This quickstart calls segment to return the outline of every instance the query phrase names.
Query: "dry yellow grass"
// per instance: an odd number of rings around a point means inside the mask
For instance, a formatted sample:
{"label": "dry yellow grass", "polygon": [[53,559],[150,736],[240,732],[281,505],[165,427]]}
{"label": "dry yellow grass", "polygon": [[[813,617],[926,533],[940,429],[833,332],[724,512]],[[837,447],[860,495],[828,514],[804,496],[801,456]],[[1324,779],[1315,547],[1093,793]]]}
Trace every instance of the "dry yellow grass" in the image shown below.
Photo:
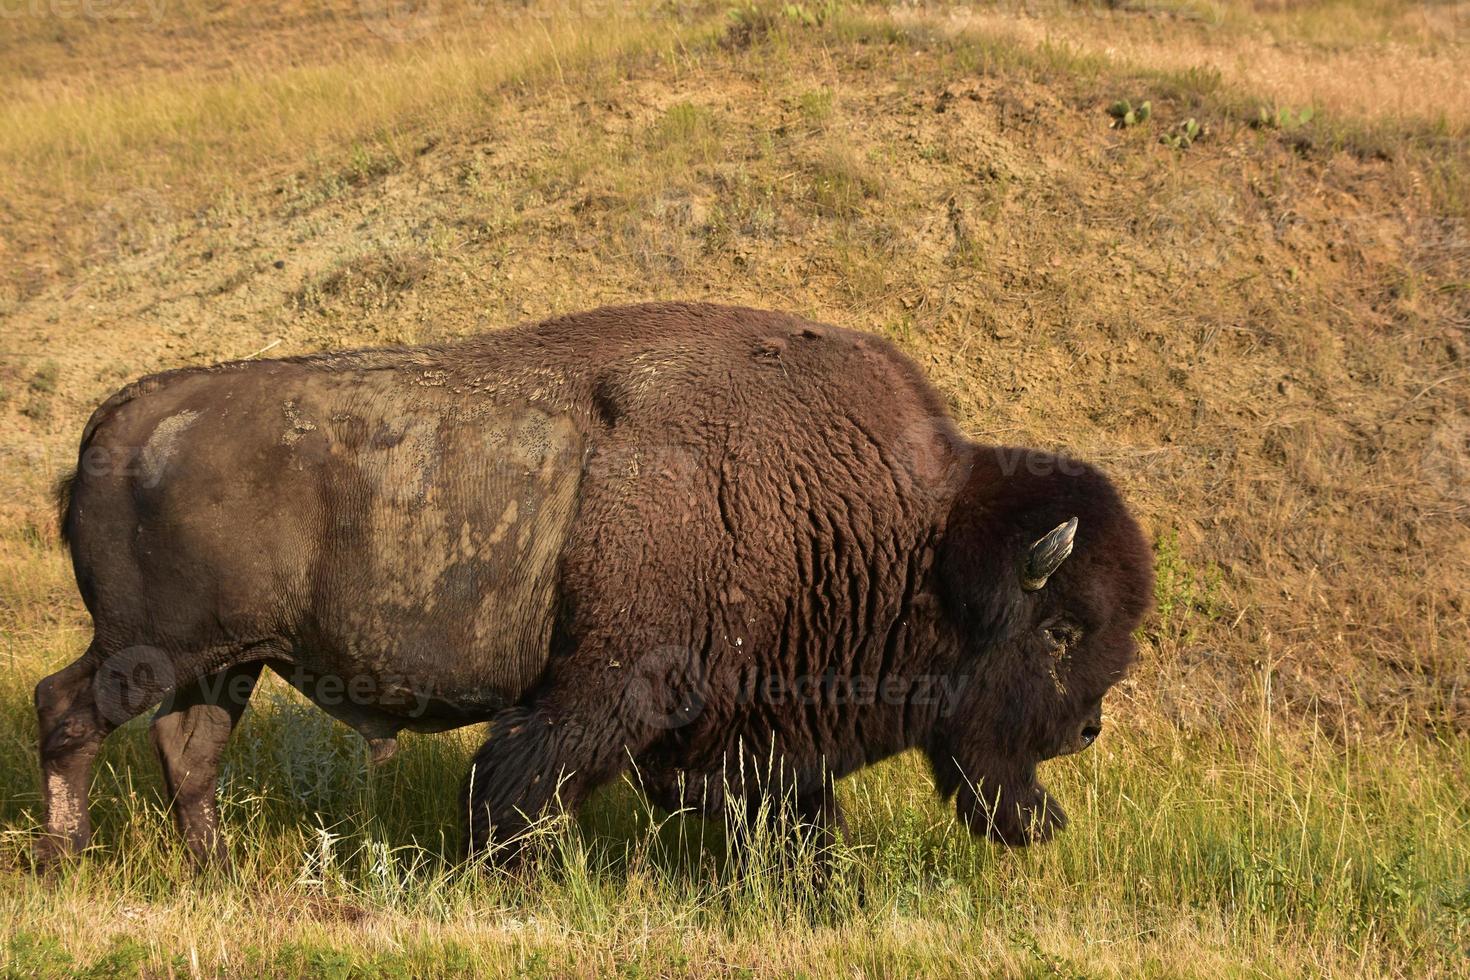
{"label": "dry yellow grass", "polygon": [[[613,75],[621,60],[658,48],[672,49],[698,33],[682,18],[652,21],[621,4],[551,4],[535,9],[433,3],[415,7],[390,4],[280,5],[272,18],[245,4],[203,12],[188,4],[159,23],[54,16],[47,22],[65,42],[35,28],[30,45],[13,44],[0,64],[16,81],[0,100],[0,175],[4,176],[7,272],[0,275],[0,304],[31,293],[56,273],[69,274],[93,259],[108,226],[145,220],[159,226],[183,210],[227,201],[246,173],[255,181],[310,172],[349,149],[349,162],[368,170],[409,156],[439,128],[465,130],[510,87],[550,87],[565,69]],[[156,64],[151,58],[177,15],[195,53]],[[41,51],[43,70],[32,70],[29,54]],[[398,17],[374,15],[378,11],[409,11]]]}
{"label": "dry yellow grass", "polygon": [[1122,5],[1119,11],[1068,3],[1026,5],[1040,15],[1019,17],[1005,7],[958,8],[949,15],[945,29],[1011,39],[1026,45],[1055,44],[1116,62],[1164,70],[1210,69],[1272,106],[1314,107],[1330,112],[1452,126],[1461,132],[1470,121],[1470,74],[1462,68],[1470,58],[1470,4],[1353,3],[1286,5],[1262,13],[1237,4],[1185,3]]}
{"label": "dry yellow grass", "polygon": [[[1461,8],[1362,2],[1178,9],[1190,17],[1043,5],[1028,16],[834,4],[682,8],[582,4],[509,11],[443,2],[430,30],[391,42],[360,19],[357,4],[171,5],[171,49],[147,22],[24,20],[1,49],[0,160],[0,455],[0,869],[1,972],[442,973],[949,973],[1453,975],[1470,936],[1470,608],[1470,495],[1470,248],[1464,82],[1444,72],[1461,57]],[[87,627],[55,540],[48,489],[92,406],[125,380],[157,369],[247,355],[454,336],[604,302],[684,296],[779,306],[892,336],[928,370],[976,437],[1074,450],[1114,472],[1157,536],[1161,613],[1146,629],[1144,664],[1113,704],[1106,744],[1050,774],[1077,821],[1055,848],[1002,855],[959,835],[910,759],[850,781],[854,879],[819,898],[772,878],[720,879],[720,848],[689,846],[696,824],[647,814],[627,788],[605,794],[529,882],[461,875],[443,862],[453,790],[474,734],[412,740],[389,772],[369,781],[354,739],[269,687],[233,750],[223,796],[242,871],[233,881],[191,881],[159,815],[158,779],[138,726],[119,733],[98,776],[99,852],[54,884],[23,870],[37,805],[29,685],[81,649]],[[1115,130],[1104,108],[1116,98],[1153,103],[1147,125]],[[1258,105],[1318,108],[1306,125],[1252,127]],[[1185,151],[1158,137],[1193,116],[1209,133]],[[1408,75],[1375,74],[1404,50]]]}

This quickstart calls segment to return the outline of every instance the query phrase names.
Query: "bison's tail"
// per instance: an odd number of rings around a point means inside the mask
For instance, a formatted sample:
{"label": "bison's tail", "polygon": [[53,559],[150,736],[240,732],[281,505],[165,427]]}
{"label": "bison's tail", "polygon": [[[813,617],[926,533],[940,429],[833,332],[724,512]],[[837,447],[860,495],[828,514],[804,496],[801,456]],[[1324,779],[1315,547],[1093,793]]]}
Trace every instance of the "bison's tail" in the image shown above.
{"label": "bison's tail", "polygon": [[71,510],[72,500],[78,473],[74,470],[60,476],[54,488],[54,492],[58,513],[58,525],[62,544],[70,544],[70,537],[69,518]]}

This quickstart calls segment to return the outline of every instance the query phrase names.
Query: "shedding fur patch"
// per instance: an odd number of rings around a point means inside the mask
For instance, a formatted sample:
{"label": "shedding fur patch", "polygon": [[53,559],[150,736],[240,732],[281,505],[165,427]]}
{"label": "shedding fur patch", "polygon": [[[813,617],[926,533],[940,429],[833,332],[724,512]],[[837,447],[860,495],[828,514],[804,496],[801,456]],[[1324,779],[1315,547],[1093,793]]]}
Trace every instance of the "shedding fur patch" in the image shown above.
{"label": "shedding fur patch", "polygon": [[57,835],[68,837],[74,836],[81,824],[81,811],[79,802],[73,795],[64,777],[56,772],[47,776],[48,803],[47,816],[48,830]]}
{"label": "shedding fur patch", "polygon": [[197,419],[200,413],[192,410],[184,410],[159,422],[143,448],[140,460],[142,473],[148,486],[156,486],[161,482],[168,463],[177,450],[180,437]]}

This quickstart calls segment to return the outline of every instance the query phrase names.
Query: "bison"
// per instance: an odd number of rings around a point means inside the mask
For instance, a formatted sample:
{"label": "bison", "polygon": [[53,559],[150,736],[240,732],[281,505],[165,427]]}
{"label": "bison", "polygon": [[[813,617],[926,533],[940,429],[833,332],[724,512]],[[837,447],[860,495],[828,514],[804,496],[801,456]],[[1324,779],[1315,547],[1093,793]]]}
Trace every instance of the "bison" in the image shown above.
{"label": "bison", "polygon": [[396,733],[490,723],[463,786],[468,851],[515,853],[531,820],[557,806],[570,807],[634,764],[656,803],[716,808],[780,797],[805,826],[827,836],[840,821],[832,780],[916,747],[970,829],[1010,845],[1048,839],[1066,818],[1035,777],[1039,762],[1082,749],[1100,734],[1102,698],[1135,658],[1134,632],[1152,599],[1151,550],[1110,481],[1095,468],[1058,455],[977,444],[963,437],[916,366],[883,339],[786,314],[698,303],[605,308],[438,345],[343,352],[172,370],[131,383],[97,408],[82,433],[77,470],[60,488],[61,527],[95,634],[80,658],[36,686],[46,825],[36,848],[43,863],[88,844],[88,774],[102,740],[121,723],[160,701],[151,729],[173,814],[188,848],[202,863],[226,857],[214,804],[219,757],[265,666],[366,738],[375,761],[392,754]]}

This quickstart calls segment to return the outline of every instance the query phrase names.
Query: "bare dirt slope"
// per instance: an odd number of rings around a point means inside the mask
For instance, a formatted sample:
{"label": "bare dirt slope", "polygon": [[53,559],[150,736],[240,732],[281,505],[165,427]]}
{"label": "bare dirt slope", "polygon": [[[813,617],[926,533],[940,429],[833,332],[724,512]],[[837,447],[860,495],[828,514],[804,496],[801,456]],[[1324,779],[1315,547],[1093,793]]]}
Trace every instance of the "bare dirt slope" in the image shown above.
{"label": "bare dirt slope", "polygon": [[[1217,724],[1217,705],[1264,663],[1274,667],[1281,705],[1320,706],[1326,724],[1470,725],[1465,584],[1470,568],[1470,389],[1464,136],[1426,123],[1322,118],[1281,128],[1249,126],[1256,104],[1210,71],[1152,72],[992,37],[940,16],[849,17],[840,28],[751,12],[693,43],[632,56],[613,69],[565,63],[536,82],[485,91],[475,113],[404,120],[321,163],[264,165],[204,197],[124,182],[91,207],[64,262],[36,247],[28,279],[4,306],[5,522],[51,533],[46,486],[64,467],[89,408],[125,380],[148,371],[227,358],[455,336],[600,303],[687,296],[782,307],[895,336],[951,397],[964,427],[982,439],[1071,449],[1116,473],[1160,537],[1167,609],[1139,684],[1183,725]],[[1109,103],[1152,100],[1147,124],[1114,129]],[[1198,118],[1207,134],[1182,151],[1158,140],[1186,118]],[[7,236],[25,240],[24,215],[11,216]]]}

